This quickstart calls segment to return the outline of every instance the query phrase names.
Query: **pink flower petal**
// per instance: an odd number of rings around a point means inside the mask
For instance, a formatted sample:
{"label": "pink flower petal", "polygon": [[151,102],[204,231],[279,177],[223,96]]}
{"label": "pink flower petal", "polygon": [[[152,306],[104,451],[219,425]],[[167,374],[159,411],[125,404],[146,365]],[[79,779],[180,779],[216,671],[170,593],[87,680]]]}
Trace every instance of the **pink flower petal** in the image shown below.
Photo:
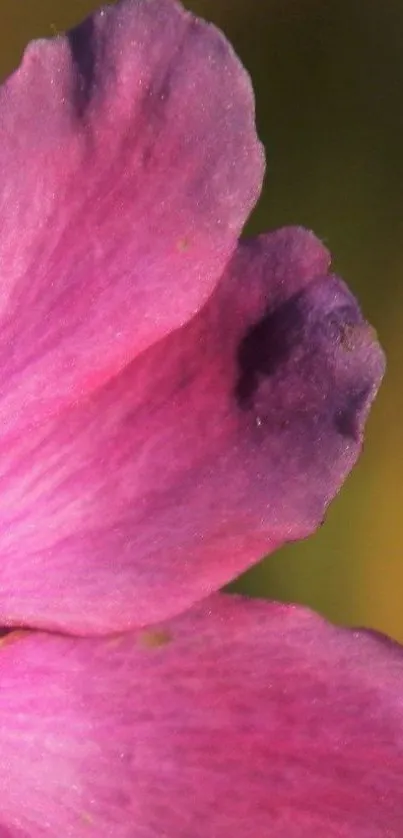
{"label": "pink flower petal", "polygon": [[150,349],[87,402],[18,440],[0,457],[0,625],[29,625],[84,633],[117,631],[156,621],[179,612],[226,583],[253,562],[285,542],[304,537],[317,528],[327,506],[358,457],[364,421],[382,375],[383,357],[351,294],[339,279],[327,275],[328,254],[312,234],[300,229],[286,229],[241,245],[215,294],[194,320]]}
{"label": "pink flower petal", "polygon": [[240,231],[260,191],[264,155],[255,133],[253,94],[248,76],[222,35],[171,0],[123,0],[116,5],[104,8],[67,36],[30,44],[20,68],[0,89],[0,256],[2,291],[0,313],[0,419],[2,435],[36,423],[66,405],[75,402],[118,373],[139,352],[188,320],[209,296],[233,250]]}
{"label": "pink flower petal", "polygon": [[276,838],[400,838],[403,819],[403,650],[393,643],[369,633],[335,628],[305,609],[217,595],[171,623],[148,630],[107,639],[73,639],[35,633],[8,643],[0,651],[0,768],[2,780],[1,821],[9,838],[69,835],[81,838],[90,834],[102,838],[242,838],[253,836]]}

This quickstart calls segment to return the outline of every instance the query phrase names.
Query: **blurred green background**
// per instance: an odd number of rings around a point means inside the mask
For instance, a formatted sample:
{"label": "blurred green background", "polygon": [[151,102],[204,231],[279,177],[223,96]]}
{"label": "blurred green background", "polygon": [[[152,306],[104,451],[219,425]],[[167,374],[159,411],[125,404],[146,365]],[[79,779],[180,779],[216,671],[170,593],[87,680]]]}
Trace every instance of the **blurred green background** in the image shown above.
{"label": "blurred green background", "polygon": [[[236,586],[250,593],[309,604],[336,621],[376,627],[403,641],[403,498],[401,464],[403,448],[403,390],[401,383],[403,368],[403,8],[401,0],[189,0],[185,5],[217,23],[227,34],[252,75],[257,97],[258,130],[267,150],[268,170],[264,195],[249,224],[248,233],[293,222],[313,228],[334,253],[334,266],[360,298],[364,311],[377,330],[388,355],[388,374],[369,423],[366,446],[362,460],[333,506],[320,533],[302,544],[290,546],[268,558],[241,579]],[[4,76],[17,64],[25,43],[33,37],[52,34],[77,22],[99,4],[94,0],[2,0],[0,7],[0,74]]]}

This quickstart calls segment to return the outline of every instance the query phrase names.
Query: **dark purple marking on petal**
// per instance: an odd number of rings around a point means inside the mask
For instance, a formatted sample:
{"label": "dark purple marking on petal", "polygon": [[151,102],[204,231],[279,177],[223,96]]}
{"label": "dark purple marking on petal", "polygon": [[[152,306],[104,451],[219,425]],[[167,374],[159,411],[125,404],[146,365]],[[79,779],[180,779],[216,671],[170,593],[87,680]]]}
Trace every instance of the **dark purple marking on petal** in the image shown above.
{"label": "dark purple marking on petal", "polygon": [[371,391],[371,385],[369,383],[362,388],[347,394],[345,407],[337,409],[335,415],[335,423],[336,429],[341,435],[356,441],[360,432],[360,420],[361,414],[365,411]]}
{"label": "dark purple marking on petal", "polygon": [[268,377],[275,373],[278,368],[288,360],[302,330],[304,325],[304,315],[298,304],[302,291],[291,299],[286,301],[268,313],[256,324],[251,327],[241,341],[238,353],[238,361],[240,370],[239,377],[236,387],[236,395],[241,406],[249,407],[253,400],[253,396],[257,388],[261,376]]}
{"label": "dark purple marking on petal", "polygon": [[70,46],[73,62],[76,73],[75,84],[76,84],[75,99],[75,103],[78,117],[83,117],[89,105],[96,87],[96,62],[95,51],[93,42],[96,35],[93,18],[89,17],[82,23],[66,34]]}

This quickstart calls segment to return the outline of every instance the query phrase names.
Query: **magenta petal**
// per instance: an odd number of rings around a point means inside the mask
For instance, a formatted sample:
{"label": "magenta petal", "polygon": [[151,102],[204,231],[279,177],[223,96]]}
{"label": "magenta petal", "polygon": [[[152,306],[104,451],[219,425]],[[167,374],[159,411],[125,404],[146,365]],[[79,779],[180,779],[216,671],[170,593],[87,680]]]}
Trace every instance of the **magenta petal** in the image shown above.
{"label": "magenta petal", "polygon": [[99,838],[266,838],[400,838],[403,819],[401,784],[403,769],[403,648],[369,633],[335,628],[305,609],[218,595],[167,625],[106,640],[65,638],[34,633],[7,645],[0,651],[0,724],[1,820],[10,838],[23,834],[32,838],[95,835]]}
{"label": "magenta petal", "polygon": [[19,68],[0,89],[0,255],[1,277],[0,362],[0,422],[2,435],[38,421],[86,395],[120,371],[140,351],[187,321],[208,298],[233,250],[240,231],[260,191],[264,162],[254,125],[254,100],[249,78],[221,33],[188,13],[172,0],[123,0],[116,5],[104,8],[67,36],[31,43]]}
{"label": "magenta petal", "polygon": [[383,357],[353,298],[341,281],[327,274],[328,254],[311,233],[298,229],[285,229],[242,245],[212,298],[194,320],[150,349],[92,399],[15,442],[0,458],[0,625],[29,625],[84,633],[116,631],[156,621],[178,612],[220,587],[259,558],[285,542],[307,536],[320,524],[326,508],[359,455],[364,421],[382,375]]}

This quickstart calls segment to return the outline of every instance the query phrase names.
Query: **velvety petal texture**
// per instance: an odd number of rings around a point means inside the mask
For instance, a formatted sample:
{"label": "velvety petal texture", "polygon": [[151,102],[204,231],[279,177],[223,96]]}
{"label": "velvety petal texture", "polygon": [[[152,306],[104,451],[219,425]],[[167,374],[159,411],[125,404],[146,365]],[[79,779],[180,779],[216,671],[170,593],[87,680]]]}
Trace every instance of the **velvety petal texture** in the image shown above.
{"label": "velvety petal texture", "polygon": [[194,17],[173,0],[123,0],[102,9],[66,36],[31,43],[19,68],[0,89],[0,438],[14,433],[85,397],[116,374],[139,352],[189,319],[208,298],[236,245],[237,237],[260,191],[265,158],[254,127],[254,100],[249,78],[220,31]]}
{"label": "velvety petal texture", "polygon": [[355,462],[361,446],[363,425],[383,372],[383,356],[353,297],[341,281],[328,273],[328,253],[311,233],[291,227],[241,244],[215,292],[196,318],[142,354],[120,375],[82,404],[14,441],[0,457],[0,624],[36,626],[82,633],[117,631],[156,621],[176,613],[225,584],[261,556],[288,541],[307,536],[320,524],[327,506]]}
{"label": "velvety petal texture", "polygon": [[0,769],[2,781],[0,832],[1,838],[40,838],[62,836],[109,838],[257,838],[401,838],[403,818],[403,650],[395,644],[370,633],[335,628],[305,609],[218,595],[174,621],[154,628],[105,639],[78,639],[36,634],[9,635],[0,651]]}

